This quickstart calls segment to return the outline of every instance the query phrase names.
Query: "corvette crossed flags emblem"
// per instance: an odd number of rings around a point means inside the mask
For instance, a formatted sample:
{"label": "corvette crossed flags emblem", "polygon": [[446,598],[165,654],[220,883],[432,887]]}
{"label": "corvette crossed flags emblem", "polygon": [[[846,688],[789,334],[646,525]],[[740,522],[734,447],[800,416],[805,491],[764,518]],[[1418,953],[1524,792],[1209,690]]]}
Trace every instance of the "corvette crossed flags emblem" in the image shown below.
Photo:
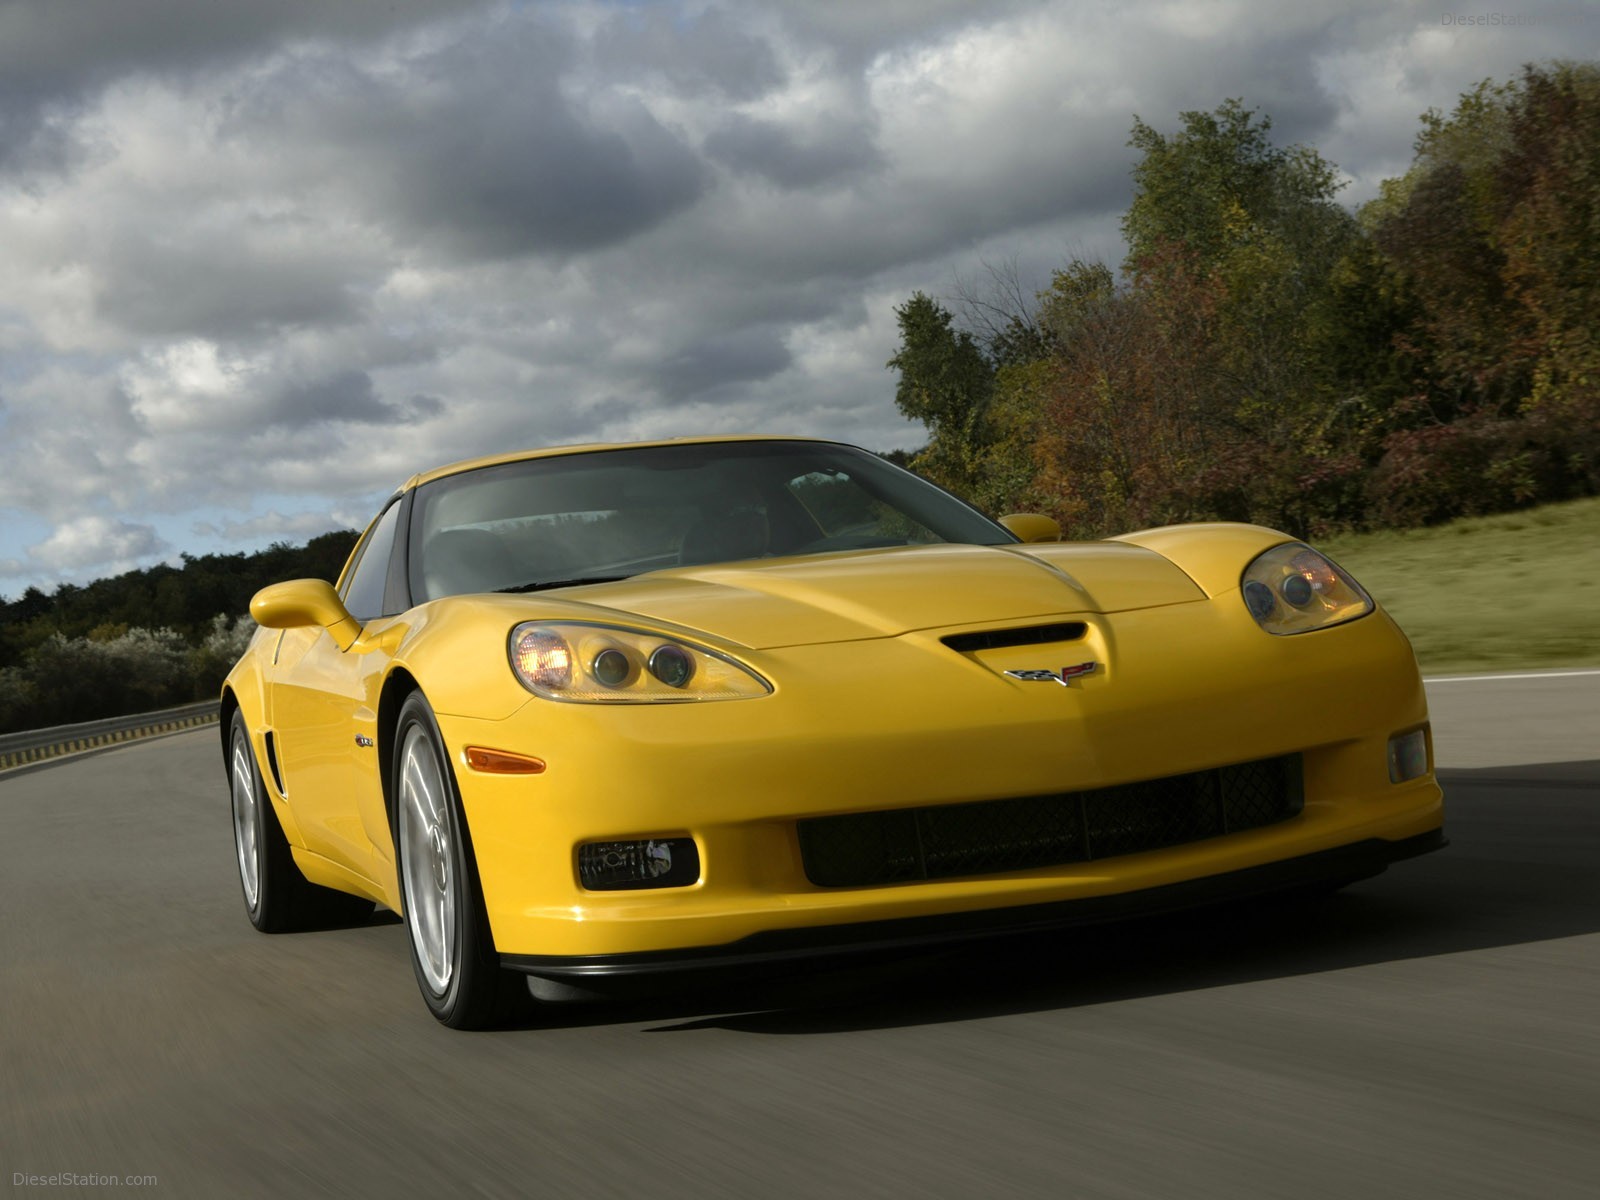
{"label": "corvette crossed flags emblem", "polygon": [[1053,681],[1063,686],[1070,686],[1071,680],[1093,673],[1099,667],[1096,662],[1091,661],[1073,666],[1066,666],[1057,671],[1046,669],[1022,669],[1006,670],[1004,674],[1021,680],[1038,682]]}

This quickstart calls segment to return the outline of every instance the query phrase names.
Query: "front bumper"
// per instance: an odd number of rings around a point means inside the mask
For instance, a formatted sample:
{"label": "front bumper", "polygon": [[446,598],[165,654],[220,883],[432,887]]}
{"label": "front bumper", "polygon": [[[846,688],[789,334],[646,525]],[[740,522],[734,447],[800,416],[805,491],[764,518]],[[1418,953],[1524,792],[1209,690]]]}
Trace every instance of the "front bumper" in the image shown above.
{"label": "front bumper", "polygon": [[1389,864],[1444,848],[1448,843],[1441,829],[1395,842],[1372,839],[1308,855],[1136,892],[1043,904],[851,924],[766,931],[727,945],[629,954],[560,956],[501,954],[501,966],[527,975],[578,985],[712,971],[778,969],[896,953],[958,946],[995,938],[1063,930],[1241,900],[1260,895],[1368,878],[1382,872]]}
{"label": "front bumper", "polygon": [[[1426,724],[1426,702],[1409,644],[1383,612],[1328,630],[1281,639],[1261,634],[1236,596],[1113,615],[1065,614],[1089,626],[1083,642],[959,654],[939,641],[949,630],[738,655],[776,686],[770,697],[703,704],[602,706],[531,700],[503,721],[438,713],[454,760],[494,942],[507,962],[672,962],[770,937],[838,943],[841,928],[924,920],[994,922],[999,912],[1062,905],[1138,908],[1141,895],[1183,895],[1185,886],[1367,845],[1378,857],[1443,828],[1442,795],[1431,773],[1397,785],[1388,779],[1387,739]],[[1302,756],[1305,805],[1297,817],[1265,827],[1119,857],[995,874],[851,887],[821,887],[807,879],[796,825],[809,818],[1102,788],[1279,756]],[[679,837],[695,839],[703,872],[694,886],[623,892],[588,891],[577,881],[577,847],[584,842]],[[536,755],[549,764],[541,776],[512,777],[474,773],[460,758],[469,744]],[[1071,687],[1015,680],[1002,671],[1091,661],[1101,666]]]}

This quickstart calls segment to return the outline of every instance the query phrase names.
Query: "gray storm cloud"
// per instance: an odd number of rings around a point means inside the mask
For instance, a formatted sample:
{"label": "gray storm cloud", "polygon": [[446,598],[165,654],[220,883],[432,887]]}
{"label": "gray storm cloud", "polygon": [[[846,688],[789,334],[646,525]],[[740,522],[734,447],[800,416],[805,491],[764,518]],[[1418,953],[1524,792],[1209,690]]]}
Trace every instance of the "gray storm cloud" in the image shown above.
{"label": "gray storm cloud", "polygon": [[1359,0],[1321,6],[888,0],[882,3],[469,3],[464,0],[218,4],[211,0],[15,0],[0,5],[0,355],[0,593],[90,577],[181,551],[227,550],[361,511],[420,467],[508,446],[742,430],[827,434],[881,449],[916,446],[920,436],[893,408],[894,306],[917,289],[945,295],[988,262],[1015,260],[1035,287],[1072,254],[1121,259],[1117,220],[1128,200],[1133,115],[1163,128],[1234,95],[1270,113],[1283,140],[1314,143],[1348,173],[1353,203],[1407,163],[1419,113],[1529,60],[1581,53],[1574,30],[1551,23],[1496,33],[1445,28],[1430,5]]}

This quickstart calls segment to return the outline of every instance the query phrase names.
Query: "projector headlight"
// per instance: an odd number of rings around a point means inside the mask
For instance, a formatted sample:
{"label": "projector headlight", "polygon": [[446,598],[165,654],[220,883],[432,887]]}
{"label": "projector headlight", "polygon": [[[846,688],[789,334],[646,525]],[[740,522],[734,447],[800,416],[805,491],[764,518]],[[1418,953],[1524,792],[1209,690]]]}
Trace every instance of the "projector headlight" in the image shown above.
{"label": "projector headlight", "polygon": [[1321,629],[1366,615],[1375,609],[1373,601],[1356,582],[1322,554],[1301,543],[1290,543],[1270,549],[1253,560],[1242,575],[1241,590],[1245,606],[1263,629],[1272,634],[1287,635]]}
{"label": "projector headlight", "polygon": [[756,697],[771,693],[771,685],[754,672],[718,651],[648,631],[598,624],[562,621],[521,623],[511,631],[508,648],[511,668],[524,687],[546,699],[597,703],[713,701]]}

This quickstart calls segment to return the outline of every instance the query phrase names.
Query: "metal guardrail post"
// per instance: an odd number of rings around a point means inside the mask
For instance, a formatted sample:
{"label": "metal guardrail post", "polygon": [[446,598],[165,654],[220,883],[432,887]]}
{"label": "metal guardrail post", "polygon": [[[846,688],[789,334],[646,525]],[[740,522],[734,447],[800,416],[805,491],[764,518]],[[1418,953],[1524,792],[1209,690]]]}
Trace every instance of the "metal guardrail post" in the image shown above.
{"label": "metal guardrail post", "polygon": [[213,723],[218,719],[220,703],[212,700],[148,713],[136,714],[82,723],[0,735],[0,770],[111,744]]}

